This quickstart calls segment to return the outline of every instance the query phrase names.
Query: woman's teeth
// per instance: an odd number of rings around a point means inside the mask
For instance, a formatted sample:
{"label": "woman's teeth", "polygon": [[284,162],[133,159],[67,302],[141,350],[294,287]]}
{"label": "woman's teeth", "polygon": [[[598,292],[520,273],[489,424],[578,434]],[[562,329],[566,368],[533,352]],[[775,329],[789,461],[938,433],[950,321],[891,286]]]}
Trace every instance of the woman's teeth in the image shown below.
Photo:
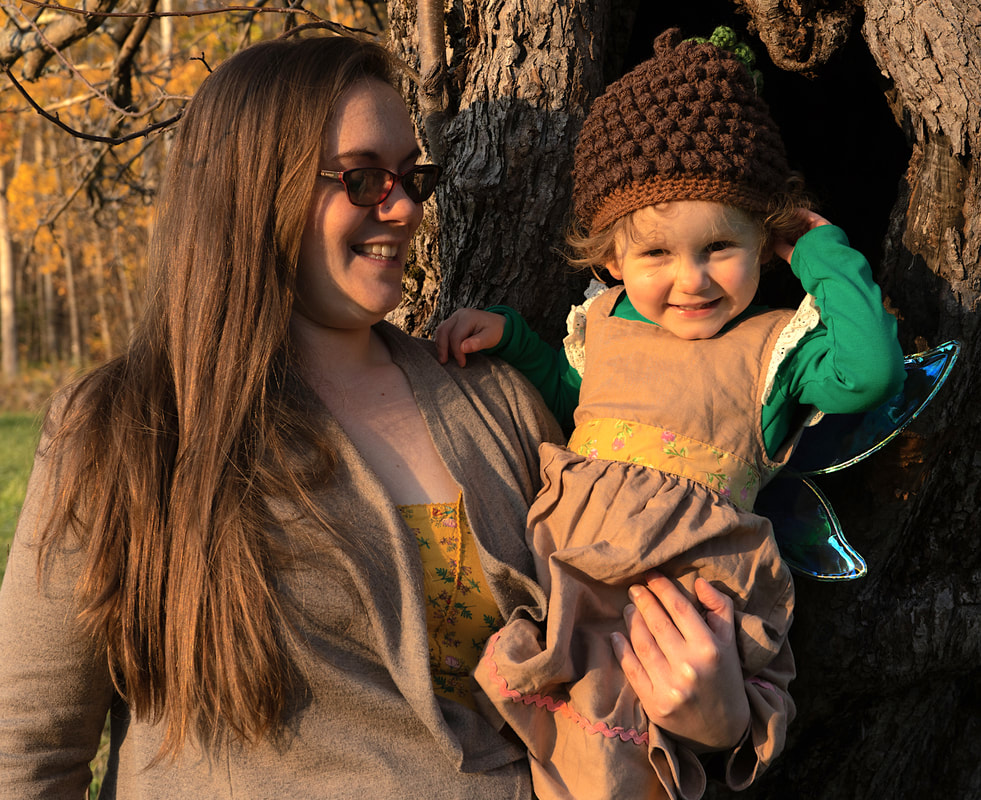
{"label": "woman's teeth", "polygon": [[376,256],[388,259],[396,258],[398,251],[398,246],[387,244],[364,244],[362,245],[356,245],[353,249],[357,252],[367,255]]}

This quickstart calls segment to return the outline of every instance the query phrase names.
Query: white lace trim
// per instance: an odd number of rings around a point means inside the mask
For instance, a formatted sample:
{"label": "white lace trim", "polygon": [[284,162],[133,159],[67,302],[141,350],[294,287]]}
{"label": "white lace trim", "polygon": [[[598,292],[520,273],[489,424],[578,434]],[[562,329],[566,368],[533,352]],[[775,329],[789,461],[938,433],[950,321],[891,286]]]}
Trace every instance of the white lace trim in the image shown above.
{"label": "white lace trim", "polygon": [[[768,401],[773,390],[775,377],[779,368],[786,358],[797,346],[802,338],[820,323],[820,312],[813,295],[807,294],[794,315],[781,332],[771,354],[764,386],[763,399],[764,404]],[[807,426],[814,425],[820,420],[823,414],[815,409],[813,413],[804,424]]]}
{"label": "white lace trim", "polygon": [[589,307],[596,298],[609,288],[599,280],[592,279],[585,291],[585,300],[583,304],[571,308],[566,321],[568,335],[563,339],[563,343],[567,359],[570,365],[576,369],[580,376],[584,375],[585,367],[585,339],[586,315]]}
{"label": "white lace trim", "polygon": [[[781,332],[773,349],[767,371],[764,389],[763,402],[767,402],[772,391],[776,374],[780,366],[786,358],[796,347],[805,334],[816,328],[820,321],[820,312],[812,295],[807,294],[794,315]],[[568,335],[562,340],[568,362],[583,376],[585,369],[585,339],[586,317],[589,307],[593,301],[610,288],[593,278],[585,291],[585,301],[580,305],[571,307],[566,322]],[[811,426],[818,423],[824,414],[815,409],[804,425]]]}

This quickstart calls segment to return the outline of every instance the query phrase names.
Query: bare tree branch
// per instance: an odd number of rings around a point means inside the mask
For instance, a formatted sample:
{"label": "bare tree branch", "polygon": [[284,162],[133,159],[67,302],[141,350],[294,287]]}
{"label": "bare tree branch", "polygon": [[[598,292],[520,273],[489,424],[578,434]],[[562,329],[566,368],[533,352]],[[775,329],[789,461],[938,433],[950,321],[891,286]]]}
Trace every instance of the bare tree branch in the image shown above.
{"label": "bare tree branch", "polygon": [[64,16],[46,26],[43,38],[35,25],[33,30],[26,30],[17,23],[17,18],[27,19],[21,10],[9,3],[2,4],[8,20],[0,37],[0,66],[9,67],[19,59],[24,58],[22,74],[26,80],[35,80],[56,51],[64,48],[88,35],[98,28],[115,7],[118,0],[98,0],[91,9],[70,9],[58,5],[35,3],[30,0],[23,1],[39,8],[51,7],[66,12]]}
{"label": "bare tree branch", "polygon": [[116,145],[148,135],[153,132],[174,124],[180,119],[183,113],[183,109],[176,114],[165,120],[147,126],[140,130],[121,136],[114,137],[89,134],[70,127],[61,121],[57,115],[53,115],[44,110],[31,96],[17,80],[8,66],[2,68],[14,86],[38,114],[73,136],[84,140]]}
{"label": "bare tree branch", "polygon": [[156,10],[157,0],[146,0],[145,9],[147,16],[135,18],[129,26],[112,69],[109,93],[117,107],[132,109],[132,87],[131,82],[133,62],[153,20],[151,13]]}
{"label": "bare tree branch", "polygon": [[[55,55],[65,68],[80,82],[91,90],[95,96],[99,97],[111,110],[122,115],[134,116],[142,116],[147,112],[135,112],[121,107],[107,94],[95,87],[76,67],[47,36],[46,31],[42,31],[34,20],[29,20],[25,17],[26,24],[32,29],[35,37],[49,52],[48,59]],[[11,74],[7,65],[0,60],[0,64]],[[18,87],[23,94],[23,88]]]}

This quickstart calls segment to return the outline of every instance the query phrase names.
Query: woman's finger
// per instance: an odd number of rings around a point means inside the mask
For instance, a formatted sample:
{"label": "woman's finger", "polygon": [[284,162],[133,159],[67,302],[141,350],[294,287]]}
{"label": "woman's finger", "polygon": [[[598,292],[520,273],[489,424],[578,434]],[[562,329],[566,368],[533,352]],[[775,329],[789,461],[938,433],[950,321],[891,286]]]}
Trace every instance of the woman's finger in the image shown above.
{"label": "woman's finger", "polygon": [[732,600],[729,596],[717,590],[706,580],[698,578],[695,583],[695,593],[706,612],[704,620],[721,645],[728,645],[734,634],[734,612]]}
{"label": "woman's finger", "polygon": [[656,677],[642,664],[630,642],[626,637],[619,633],[613,633],[611,637],[611,642],[615,655],[626,678],[637,694],[642,700],[653,697]]}
{"label": "woman's finger", "polygon": [[656,608],[661,608],[666,618],[656,630],[651,630],[663,648],[682,644],[687,641],[704,639],[711,631],[706,622],[699,599],[689,598],[675,582],[657,572],[649,573],[646,586],[656,602],[643,606],[635,600],[642,612],[649,611],[656,617]]}
{"label": "woman's finger", "polygon": [[651,636],[641,616],[633,606],[627,606],[623,615],[627,621],[629,639],[618,632],[611,635],[611,642],[616,656],[627,680],[636,693],[642,705],[653,720],[669,715],[677,706],[678,701],[671,666]]}
{"label": "woman's finger", "polygon": [[685,647],[685,638],[679,630],[671,614],[662,601],[652,590],[649,585],[638,585],[630,587],[629,594],[634,609],[635,619],[632,625],[628,627],[632,644],[640,659],[648,669],[659,667],[658,658],[670,660],[672,655]]}

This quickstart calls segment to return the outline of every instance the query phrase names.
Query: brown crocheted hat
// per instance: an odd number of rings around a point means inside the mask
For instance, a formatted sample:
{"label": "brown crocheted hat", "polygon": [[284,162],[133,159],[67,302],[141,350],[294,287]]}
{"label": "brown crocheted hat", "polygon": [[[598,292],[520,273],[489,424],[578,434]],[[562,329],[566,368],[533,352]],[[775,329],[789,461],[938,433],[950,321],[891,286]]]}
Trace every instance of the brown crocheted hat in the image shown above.
{"label": "brown crocheted hat", "polygon": [[634,210],[660,202],[685,199],[717,201],[749,211],[765,211],[770,196],[784,187],[789,171],[780,134],[757,90],[753,76],[737,56],[706,41],[682,40],[679,29],[668,29],[654,40],[654,56],[614,83],[594,102],[585,120],[575,152],[574,179],[574,212],[582,229],[593,234]]}

